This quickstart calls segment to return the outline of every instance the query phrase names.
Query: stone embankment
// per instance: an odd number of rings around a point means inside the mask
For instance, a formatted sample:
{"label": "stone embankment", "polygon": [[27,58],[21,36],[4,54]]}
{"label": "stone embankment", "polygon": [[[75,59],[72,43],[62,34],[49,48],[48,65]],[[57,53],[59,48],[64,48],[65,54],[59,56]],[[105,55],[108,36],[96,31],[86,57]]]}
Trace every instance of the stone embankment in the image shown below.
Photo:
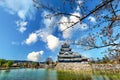
{"label": "stone embankment", "polygon": [[120,71],[120,64],[92,64],[92,69],[95,70],[112,70],[117,71],[115,70],[119,71],[118,70]]}
{"label": "stone embankment", "polygon": [[58,63],[55,68],[57,70],[72,70],[76,71],[81,70],[89,70],[87,71],[92,70],[91,66],[89,64],[75,63]]}
{"label": "stone embankment", "polygon": [[89,65],[91,64],[77,63],[58,63],[55,68],[57,70],[71,70],[78,71],[85,70],[89,71],[94,70],[109,70],[120,71],[120,64],[95,64]]}

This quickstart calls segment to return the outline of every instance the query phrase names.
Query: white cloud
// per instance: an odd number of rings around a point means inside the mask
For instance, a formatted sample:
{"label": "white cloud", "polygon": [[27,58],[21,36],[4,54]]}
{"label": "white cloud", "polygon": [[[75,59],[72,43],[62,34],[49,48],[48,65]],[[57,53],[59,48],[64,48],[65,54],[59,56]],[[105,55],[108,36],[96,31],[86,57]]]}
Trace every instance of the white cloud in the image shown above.
{"label": "white cloud", "polygon": [[[35,13],[35,8],[33,7],[33,3],[34,4],[32,0],[27,1],[29,0],[3,0],[0,2],[0,6],[1,6],[8,12],[13,15],[16,15],[21,19],[16,21],[20,21],[18,22],[20,23],[26,20],[26,18],[28,18],[32,19],[32,18]],[[27,29],[26,26],[28,24],[24,25],[24,28],[22,25],[22,28],[20,24],[19,26],[19,31],[22,32],[23,32]]]}
{"label": "white cloud", "polygon": [[36,33],[31,33],[27,39],[25,41],[26,44],[29,45],[36,42],[38,38]]}
{"label": "white cloud", "polygon": [[17,27],[18,25],[18,30],[23,33],[27,28],[26,27],[28,23],[27,21],[16,21]]}
{"label": "white cloud", "polygon": [[63,32],[63,38],[68,39],[66,38],[71,38],[72,34],[72,28],[70,28],[66,30]]}
{"label": "white cloud", "polygon": [[19,31],[23,33],[27,28],[22,26],[19,28]]}
{"label": "white cloud", "polygon": [[60,22],[63,24],[60,24],[59,29],[62,31],[66,29],[68,25],[69,27],[69,24],[63,22],[68,22],[68,18],[64,16],[60,19]]}
{"label": "white cloud", "polygon": [[[54,50],[59,46],[59,42],[60,42],[59,38],[55,37],[57,36],[52,35],[54,29],[55,28],[51,26],[51,28],[50,25],[52,25],[55,21],[55,19],[54,18],[48,19],[45,18],[45,16],[51,14],[51,13],[47,11],[43,11],[42,15],[43,19],[42,21],[45,27],[42,29],[40,29],[34,32],[35,35],[36,33],[37,38],[35,40],[31,40],[30,37],[30,36],[26,39],[25,43],[28,44],[35,43],[38,39],[39,37],[40,39],[41,40],[46,43],[47,48],[51,49],[49,50]],[[33,33],[32,32],[32,34],[33,34]],[[34,42],[33,43],[33,41],[34,41]]]}
{"label": "white cloud", "polygon": [[21,19],[25,19],[25,14],[24,10],[20,10],[18,11],[18,15]]}
{"label": "white cloud", "polygon": [[29,16],[34,14],[35,10],[33,6],[33,4],[34,4],[32,0],[26,1],[28,0],[2,0],[0,4],[0,6],[3,6],[7,11],[11,13],[12,11],[13,14],[17,14],[19,17],[23,19],[23,18],[28,17],[29,17]]}
{"label": "white cloud", "polygon": [[[73,33],[74,33],[74,31],[78,29],[79,26],[75,26],[79,24],[79,23],[73,26],[75,28],[70,27],[72,28],[67,29],[67,27],[71,26],[73,24],[78,21],[79,21],[79,18],[74,17],[76,16],[81,17],[80,13],[75,12],[71,14],[74,15],[69,17],[69,18],[64,16],[61,18],[59,22],[61,23],[61,22],[63,23],[59,25],[59,30],[64,32],[62,34],[63,38],[68,39],[66,38],[71,38]],[[70,21],[72,23],[69,23]],[[66,23],[67,21],[68,23]],[[68,30],[65,30],[66,29]],[[66,31],[63,31],[64,30]]]}
{"label": "white cloud", "polygon": [[38,62],[40,61],[44,52],[45,51],[40,50],[42,51],[38,51],[36,52],[34,51],[30,53],[28,53],[27,58],[28,60]]}
{"label": "white cloud", "polygon": [[89,20],[94,23],[96,23],[96,19],[94,17],[90,16],[89,15],[88,20]]}
{"label": "white cloud", "polygon": [[[69,28],[70,24],[68,23],[64,23],[69,21],[69,19],[68,18],[63,16],[60,20],[60,22],[61,22],[63,23],[59,25],[60,32],[61,31],[62,31],[64,32],[62,34],[63,38],[68,38],[72,35],[71,34],[72,29],[70,28],[66,30],[65,30],[68,26]],[[64,31],[62,30],[64,30],[66,31]]]}
{"label": "white cloud", "polygon": [[80,13],[76,12],[75,12],[73,13],[71,14],[76,16],[73,16],[70,16],[70,20],[71,22],[75,22],[79,21],[79,18],[74,17],[77,16],[80,17],[81,17]]}
{"label": "white cloud", "polygon": [[39,37],[40,37],[42,41],[47,42],[47,36],[51,33],[49,33],[42,29],[38,30],[35,32]]}
{"label": "white cloud", "polygon": [[[42,14],[43,20],[43,22],[46,28],[50,28],[50,25],[52,25],[54,21],[54,17],[50,17],[52,14],[49,12],[44,10]],[[46,18],[44,17],[48,17],[47,16],[51,18]]]}
{"label": "white cloud", "polygon": [[45,19],[45,16],[51,13],[47,12],[49,11],[44,11],[42,14],[43,19],[42,23],[43,22],[45,26],[43,29],[40,29],[36,31],[33,33],[31,34],[35,34],[37,36],[36,39],[32,40],[34,38],[30,38],[31,36],[28,37],[25,42],[27,44],[35,43],[38,39],[39,37],[40,39],[41,40],[46,43],[47,47],[51,50],[55,50],[59,45],[60,41],[59,38],[55,37],[57,36],[52,35],[52,31],[55,29],[52,27],[48,27],[54,22],[54,18],[51,18],[51,20],[49,19]]}
{"label": "white cloud", "polygon": [[52,35],[49,35],[47,38],[47,44],[48,48],[52,50],[56,49],[59,45],[60,41],[59,43],[59,38],[56,37]]}
{"label": "white cloud", "polygon": [[43,30],[38,30],[35,32],[30,34],[28,38],[25,40],[25,44],[29,45],[33,43],[37,42],[38,38],[39,38],[44,42],[48,45],[47,46],[50,50],[54,50],[59,46],[60,42],[59,38],[58,38],[55,36],[45,31],[44,32],[44,28]]}
{"label": "white cloud", "polygon": [[78,0],[77,3],[79,5],[81,5],[83,3],[82,0]]}
{"label": "white cloud", "polygon": [[58,38],[50,33],[45,31],[44,29],[42,30],[35,31],[37,32],[35,33],[39,36],[37,37],[41,37],[40,38],[43,42],[47,43],[47,47],[51,50],[55,50],[59,45],[60,41],[59,38]]}

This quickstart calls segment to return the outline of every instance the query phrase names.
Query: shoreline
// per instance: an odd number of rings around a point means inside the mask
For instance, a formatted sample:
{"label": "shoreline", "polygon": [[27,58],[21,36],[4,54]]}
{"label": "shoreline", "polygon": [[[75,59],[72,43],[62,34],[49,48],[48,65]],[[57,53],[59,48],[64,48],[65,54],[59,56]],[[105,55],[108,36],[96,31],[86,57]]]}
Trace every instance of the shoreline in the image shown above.
{"label": "shoreline", "polygon": [[22,67],[13,67],[5,68],[7,67],[3,67],[1,68],[0,69],[1,70],[5,70],[14,69],[18,69]]}
{"label": "shoreline", "polygon": [[104,71],[102,72],[107,71],[119,71],[120,73],[120,64],[93,64],[89,65],[91,64],[85,64],[75,63],[71,63],[67,64],[69,63],[66,63],[62,64],[64,63],[60,64],[58,63],[54,68],[50,68],[42,67],[43,68],[37,67],[38,68],[32,67],[7,67],[9,68],[5,67],[0,67],[0,70],[17,69],[23,68],[38,69],[51,69],[59,71],[69,71],[67,72],[72,71],[80,71],[80,72],[84,71],[88,72],[97,71]]}

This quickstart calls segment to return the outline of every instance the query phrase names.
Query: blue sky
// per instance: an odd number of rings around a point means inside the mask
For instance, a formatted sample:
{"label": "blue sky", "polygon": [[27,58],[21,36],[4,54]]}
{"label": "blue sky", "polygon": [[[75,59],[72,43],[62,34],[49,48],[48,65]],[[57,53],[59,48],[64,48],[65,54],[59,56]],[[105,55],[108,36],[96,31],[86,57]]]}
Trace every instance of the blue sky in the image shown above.
{"label": "blue sky", "polygon": [[[57,18],[46,19],[45,16],[45,15],[49,14],[53,14],[47,10],[39,10],[32,6],[34,4],[32,0],[1,0],[0,3],[0,58],[6,59],[19,60],[23,60],[42,61],[46,61],[44,60],[48,57],[52,57],[54,61],[57,59],[57,54],[58,54],[61,43],[66,40],[75,40],[80,39],[80,37],[86,36],[86,35],[85,31],[89,31],[85,22],[80,25],[78,24],[77,26],[76,24],[74,29],[65,30],[67,31],[63,32],[62,32],[66,27],[66,25],[65,24],[61,25],[57,25],[58,21]],[[102,49],[97,49],[86,51],[80,48],[79,46],[71,45],[71,46],[73,49],[73,51],[78,52],[83,55],[87,57],[92,57],[96,58],[98,57],[102,57],[103,54],[99,53],[104,50]],[[76,4],[74,11],[70,11],[69,6],[69,5],[65,6],[64,6],[67,12],[79,16],[81,16],[79,9]],[[76,18],[71,16],[69,17],[64,16],[60,18],[59,17],[59,21],[77,21],[77,19]],[[59,6],[57,5],[63,6],[59,0],[58,1],[54,0],[48,0],[49,3],[54,7]],[[99,3],[99,0],[96,0],[93,2],[92,3],[88,1],[87,5],[89,6],[89,10],[93,9],[94,7],[93,3],[96,5]],[[94,24],[96,23],[96,19],[94,16],[90,16],[86,19],[90,22],[88,23]],[[76,3],[82,2],[81,0],[77,0],[79,1]],[[51,25],[55,23],[56,24],[55,26]],[[79,25],[80,26],[82,26],[78,28],[78,26]],[[42,2],[46,4],[44,1]],[[63,10],[62,8],[61,6],[61,10]]]}

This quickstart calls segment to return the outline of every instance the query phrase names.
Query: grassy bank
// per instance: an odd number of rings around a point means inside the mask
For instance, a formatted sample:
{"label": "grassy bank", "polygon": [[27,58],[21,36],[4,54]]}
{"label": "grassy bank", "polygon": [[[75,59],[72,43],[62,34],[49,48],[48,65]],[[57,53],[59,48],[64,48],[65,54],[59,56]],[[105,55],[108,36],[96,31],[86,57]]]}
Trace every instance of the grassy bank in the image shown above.
{"label": "grassy bank", "polygon": [[64,79],[69,80],[69,79],[72,80],[91,80],[91,77],[92,73],[91,72],[81,71],[77,71],[65,70],[67,71],[58,70],[57,72],[58,76],[60,79],[58,80],[66,80]]}
{"label": "grassy bank", "polygon": [[59,70],[56,72],[60,75],[57,76],[60,77],[60,80],[68,79],[75,80],[120,80],[120,72],[115,72],[111,70],[112,71],[107,71],[97,70],[89,71],[83,70],[79,71],[65,70]]}

